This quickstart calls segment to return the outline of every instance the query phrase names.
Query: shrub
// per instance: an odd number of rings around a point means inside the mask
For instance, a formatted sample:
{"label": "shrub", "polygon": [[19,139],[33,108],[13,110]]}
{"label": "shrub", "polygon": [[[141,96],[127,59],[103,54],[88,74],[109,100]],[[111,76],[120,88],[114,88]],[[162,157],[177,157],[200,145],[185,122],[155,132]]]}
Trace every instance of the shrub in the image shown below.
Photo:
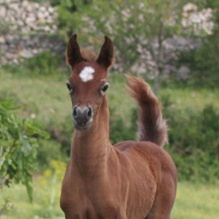
{"label": "shrub", "polygon": [[218,41],[219,35],[219,1],[210,0],[208,1],[200,1],[200,5],[205,8],[212,8],[212,16],[211,21],[214,23],[211,33],[202,39],[202,45],[199,47],[191,51],[182,53],[179,62],[184,63],[191,68],[191,75],[190,82],[192,85],[218,88],[219,80],[218,74],[219,70],[219,63],[218,59],[219,49],[219,39]]}
{"label": "shrub", "polygon": [[[60,157],[64,158],[63,154],[64,155],[70,156],[71,141],[73,136],[74,128],[72,119],[71,115],[67,115],[64,119],[65,120],[58,125],[57,126],[56,120],[51,120],[47,128],[46,128],[48,132],[49,132],[51,137],[56,143],[60,144],[60,150],[61,154]],[[54,157],[53,159],[58,159]],[[49,152],[49,149],[48,150]]]}
{"label": "shrub", "polygon": [[189,108],[181,110],[172,105],[170,99],[166,97],[162,98],[164,103],[164,114],[166,119],[167,117],[170,130],[169,131],[169,145],[166,146],[167,149],[173,157],[176,163],[178,169],[180,180],[190,180],[207,182],[215,182],[219,177],[219,135],[218,137],[219,129],[219,113],[217,109],[210,105],[207,106],[201,111],[189,109]]}
{"label": "shrub", "polygon": [[26,60],[24,64],[27,69],[31,69],[33,73],[33,75],[39,75],[41,74],[46,75],[50,75],[57,71],[56,69],[59,67],[60,63],[60,57],[59,59],[58,55],[55,55],[49,52],[42,52],[34,57],[27,60]]}
{"label": "shrub", "polygon": [[[85,25],[84,17],[84,13],[88,14],[86,13],[89,9],[86,7],[90,5],[92,1],[90,0],[77,1],[73,0],[69,0],[59,1],[54,0],[50,3],[57,6],[57,11],[59,16],[58,19],[59,35],[62,40],[66,42],[68,41],[70,36],[74,33],[84,32],[81,30],[83,29]],[[88,10],[84,10],[84,9],[88,9]],[[81,35],[80,33],[80,37],[81,39]]]}
{"label": "shrub", "polygon": [[[37,153],[37,160],[38,166],[40,171],[47,169],[50,164],[51,160],[57,160],[62,161],[66,159],[65,155],[62,151],[61,149],[62,147],[59,141],[56,141],[52,139],[40,139],[39,141],[39,145]],[[70,143],[68,146],[70,147]],[[70,139],[69,140],[70,142]]]}
{"label": "shrub", "polygon": [[39,146],[38,139],[47,137],[47,134],[38,127],[32,120],[18,118],[14,112],[12,111],[16,109],[12,101],[8,100],[0,100],[0,175],[1,177],[0,182],[0,186],[9,186],[13,183],[21,183],[26,186],[26,187],[30,200],[32,200],[32,186],[31,188],[32,175],[36,167],[36,162],[37,150]]}
{"label": "shrub", "polygon": [[55,55],[50,52],[43,52],[31,58],[25,59],[22,64],[22,65],[15,66],[7,65],[4,66],[5,69],[10,72],[13,72],[13,74],[26,75],[37,76],[52,75],[57,74],[58,70],[57,71],[58,68],[61,64],[60,57],[57,55]]}
{"label": "shrub", "polygon": [[219,43],[218,38],[214,37],[209,37],[200,47],[196,49],[189,52],[185,52],[181,54],[179,61],[179,62],[184,63],[189,66],[191,70],[190,79],[190,84],[203,87],[203,86],[207,87],[214,88],[218,87],[219,81],[218,73],[219,71],[219,63],[218,59],[219,49]]}
{"label": "shrub", "polygon": [[132,109],[131,123],[130,125],[119,116],[116,113],[116,108],[110,107],[110,139],[112,143],[113,144],[117,143],[121,141],[130,140],[135,140],[136,138],[137,117],[136,109]]}

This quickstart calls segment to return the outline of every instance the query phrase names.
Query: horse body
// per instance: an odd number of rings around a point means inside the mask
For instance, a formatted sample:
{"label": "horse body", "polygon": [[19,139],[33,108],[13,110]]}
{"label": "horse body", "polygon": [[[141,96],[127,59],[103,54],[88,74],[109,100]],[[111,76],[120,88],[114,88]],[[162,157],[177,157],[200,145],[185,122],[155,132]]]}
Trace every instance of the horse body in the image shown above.
{"label": "horse body", "polygon": [[[65,191],[63,209],[67,213],[67,218],[114,218],[146,218],[150,211],[152,218],[170,218],[169,211],[172,207],[175,195],[175,189],[176,182],[174,178],[175,167],[170,158],[163,149],[149,142],[121,142],[116,148],[109,152],[107,161],[103,161],[105,158],[100,156],[98,161],[100,166],[94,166],[98,164],[89,165],[89,167],[85,167],[86,176],[81,175],[78,171],[71,169],[74,164],[70,163],[64,180],[69,184],[63,184],[63,191]],[[158,208],[159,216],[153,217],[153,209],[157,215],[156,207]],[[166,212],[162,205],[168,205]],[[162,199],[163,204],[156,206]],[[92,170],[89,177],[87,171]],[[173,164],[169,168],[169,162]],[[66,196],[71,199],[65,200]],[[71,216],[76,214],[81,216],[75,216]],[[104,162],[106,166],[104,170]],[[162,163],[160,160],[162,157]]]}
{"label": "horse body", "polygon": [[[112,146],[109,140],[109,112],[106,98],[104,94],[106,86],[106,70],[111,62],[112,54],[110,41],[106,38],[97,62],[100,66],[95,63],[84,60],[80,55],[80,51],[76,41],[76,35],[70,41],[68,46],[67,55],[68,61],[73,70],[73,74],[69,80],[69,87],[75,92],[71,94],[73,106],[73,115],[76,129],[74,133],[72,144],[70,160],[62,183],[61,206],[67,219],[95,219],[99,218],[108,219],[168,219],[174,202],[176,190],[177,178],[176,168],[171,158],[162,148],[158,146],[164,143],[165,139],[166,126],[162,119],[162,115],[156,97],[152,95],[151,91],[147,85],[142,81],[133,77],[129,76],[129,86],[140,107],[140,141],[125,141]],[[87,77],[81,82],[80,72],[84,71],[86,66],[92,67],[96,75],[90,75],[87,71]],[[148,125],[151,127],[151,131],[146,130]],[[143,115],[147,112],[149,119]],[[81,92],[86,88],[88,92]],[[153,143],[149,140],[152,139],[156,144]],[[98,89],[99,95],[95,94]],[[78,83],[82,86],[77,87]],[[70,49],[73,48],[74,52]]]}

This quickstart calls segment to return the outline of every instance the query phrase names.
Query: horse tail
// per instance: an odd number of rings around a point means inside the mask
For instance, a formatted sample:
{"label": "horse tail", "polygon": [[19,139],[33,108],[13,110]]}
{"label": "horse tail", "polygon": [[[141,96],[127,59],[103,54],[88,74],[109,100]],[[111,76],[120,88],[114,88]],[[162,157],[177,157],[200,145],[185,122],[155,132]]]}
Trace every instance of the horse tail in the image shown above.
{"label": "horse tail", "polygon": [[161,109],[161,105],[159,101],[152,91],[148,83],[147,83],[142,79],[140,79],[130,75],[127,75],[127,84],[130,91],[131,96],[136,100],[139,106],[138,123],[138,130],[139,140],[142,141],[150,141],[160,146],[162,146],[166,143],[168,142],[167,129],[168,131],[166,122],[163,118]]}

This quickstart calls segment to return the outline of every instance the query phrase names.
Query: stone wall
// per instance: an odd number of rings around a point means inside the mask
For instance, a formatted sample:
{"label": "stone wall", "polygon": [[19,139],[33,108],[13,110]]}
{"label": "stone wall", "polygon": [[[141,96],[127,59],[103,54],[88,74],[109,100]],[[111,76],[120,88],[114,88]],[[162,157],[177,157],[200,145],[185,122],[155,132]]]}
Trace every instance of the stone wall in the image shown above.
{"label": "stone wall", "polygon": [[[43,3],[37,3],[32,1],[22,0],[0,0],[0,65],[9,64],[16,64],[26,58],[29,58],[44,51],[49,50],[57,54],[65,55],[65,44],[57,39],[58,34],[57,19],[58,16],[54,7],[51,7],[47,0]],[[163,63],[165,63],[164,70],[165,75],[177,74],[180,79],[186,79],[188,75],[189,71],[187,66],[176,67],[179,52],[193,49],[200,45],[200,41],[182,37],[173,37],[165,41],[163,47],[164,48]],[[187,30],[189,30],[189,26],[198,35],[200,31],[204,30],[207,34],[211,33],[213,26],[211,19],[212,15],[212,9],[206,9],[198,12],[196,5],[189,3],[184,6],[182,26]],[[152,75],[157,72],[156,65],[149,52],[137,44],[137,49],[140,55],[141,54],[139,58],[130,70],[133,72],[144,73],[147,68],[148,73],[152,72]],[[121,64],[125,65],[120,59],[114,64],[114,69],[120,72],[124,72]],[[94,23],[90,23],[90,28],[86,30],[82,29],[89,36],[93,30],[93,32],[98,31],[94,28]],[[156,42],[152,42],[153,47],[157,47]],[[85,16],[84,18],[91,22],[93,21]],[[116,59],[119,57],[117,54]]]}
{"label": "stone wall", "polygon": [[56,53],[64,52],[64,45],[60,41],[56,39],[57,32],[58,30],[56,24],[57,14],[54,8],[47,3],[38,3],[25,0],[22,1],[18,0],[0,0],[0,65],[9,63],[16,64],[22,60],[22,59],[32,57],[37,54],[43,51],[50,50]]}
{"label": "stone wall", "polygon": [[[163,76],[168,78],[168,77],[172,75],[176,75],[178,79],[183,80],[189,79],[188,78],[188,77],[190,70],[188,66],[178,66],[178,63],[179,53],[189,51],[198,47],[201,45],[201,41],[198,39],[187,38],[178,36],[175,36],[171,38],[167,38],[163,43],[163,49],[161,57],[163,65]],[[133,64],[131,71],[134,72],[142,73],[147,73],[148,76],[152,78],[154,77],[154,74],[159,74],[156,63],[153,59],[149,51],[140,47],[139,46],[138,51],[141,54],[134,66]],[[152,41],[152,47],[158,48],[157,40],[153,41],[155,42]]]}

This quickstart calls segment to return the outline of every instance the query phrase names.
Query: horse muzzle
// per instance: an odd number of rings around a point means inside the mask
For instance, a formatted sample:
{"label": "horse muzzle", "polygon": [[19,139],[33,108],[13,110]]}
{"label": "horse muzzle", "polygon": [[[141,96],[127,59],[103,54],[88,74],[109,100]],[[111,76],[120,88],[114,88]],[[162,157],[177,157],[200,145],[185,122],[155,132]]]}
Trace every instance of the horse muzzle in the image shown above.
{"label": "horse muzzle", "polygon": [[72,114],[74,122],[74,124],[75,128],[81,131],[84,130],[88,129],[90,127],[91,123],[93,120],[93,112],[91,107],[84,107],[76,106],[73,108],[73,112]]}

